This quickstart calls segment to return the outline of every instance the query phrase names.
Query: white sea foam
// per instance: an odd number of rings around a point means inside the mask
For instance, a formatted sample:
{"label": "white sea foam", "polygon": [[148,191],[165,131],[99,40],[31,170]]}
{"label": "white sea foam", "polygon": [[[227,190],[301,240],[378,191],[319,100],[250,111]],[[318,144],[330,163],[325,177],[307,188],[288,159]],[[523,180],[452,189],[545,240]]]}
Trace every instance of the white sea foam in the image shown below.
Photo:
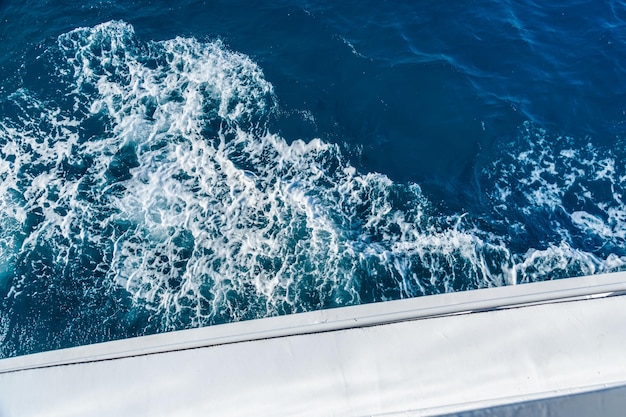
{"label": "white sea foam", "polygon": [[[614,155],[613,150],[594,147],[591,143],[581,149],[573,149],[573,138],[553,136],[527,122],[522,128],[518,145],[503,158],[495,163],[488,176],[495,184],[491,197],[496,206],[502,211],[505,221],[512,229],[527,230],[531,227],[538,229],[530,239],[536,239],[543,249],[531,249],[522,256],[516,256],[516,269],[522,282],[545,279],[546,275],[554,278],[614,271],[626,267],[626,257],[622,255],[626,236],[626,206],[623,200],[625,163]],[[546,229],[542,231],[534,221],[545,221]],[[524,239],[529,239],[528,233],[522,233]],[[621,249],[615,254],[612,249]]]}
{"label": "white sea foam", "polygon": [[[129,24],[112,22],[63,34],[49,53],[60,60],[58,77],[65,77],[74,105],[54,107],[24,89],[13,97],[21,116],[0,123],[0,227],[1,272],[14,269],[16,261],[41,267],[32,257],[41,246],[51,253],[59,273],[73,273],[82,255],[90,260],[77,271],[93,271],[101,290],[125,288],[137,306],[153,311],[163,330],[343,305],[507,284],[536,279],[580,261],[584,273],[622,266],[625,260],[615,256],[603,260],[562,243],[516,256],[507,249],[507,238],[480,230],[463,216],[443,217],[432,208],[416,184],[399,184],[378,173],[360,173],[343,158],[338,146],[318,140],[288,142],[264,128],[277,106],[272,87],[256,64],[246,56],[228,50],[221,42],[204,42],[182,38],[152,43],[140,43]],[[561,176],[572,184],[577,180],[563,175],[546,149],[538,161],[532,150],[518,158],[530,174],[519,182],[522,190],[512,190],[508,170],[498,184],[497,200],[505,207],[516,207],[510,200],[520,193],[536,206],[562,207],[563,190],[545,176]],[[596,233],[615,236],[626,231],[623,204],[604,207],[605,218],[574,212],[571,221]],[[13,277],[13,295],[19,294],[32,276]],[[614,178],[615,172],[607,162],[597,178]]]}

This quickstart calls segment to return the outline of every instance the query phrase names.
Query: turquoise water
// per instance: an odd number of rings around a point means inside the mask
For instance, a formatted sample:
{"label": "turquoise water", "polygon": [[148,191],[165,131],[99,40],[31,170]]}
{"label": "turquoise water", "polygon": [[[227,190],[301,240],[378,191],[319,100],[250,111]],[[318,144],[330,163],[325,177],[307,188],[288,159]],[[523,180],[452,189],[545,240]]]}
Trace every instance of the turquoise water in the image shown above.
{"label": "turquoise water", "polygon": [[626,175],[623,140],[626,108],[623,72],[626,7],[618,2],[559,2],[546,7],[529,1],[445,4],[440,2],[227,2],[125,3],[113,1],[76,4],[4,1],[0,11],[0,357],[166,331],[348,305],[625,270],[626,213],[623,197]]}

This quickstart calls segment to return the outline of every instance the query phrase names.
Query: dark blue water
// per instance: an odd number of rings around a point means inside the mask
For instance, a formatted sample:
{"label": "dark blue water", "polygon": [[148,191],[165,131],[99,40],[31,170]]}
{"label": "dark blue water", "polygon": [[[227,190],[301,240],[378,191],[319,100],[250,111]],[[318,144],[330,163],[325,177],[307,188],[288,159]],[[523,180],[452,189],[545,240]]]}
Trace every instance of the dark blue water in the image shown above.
{"label": "dark blue water", "polygon": [[0,10],[0,357],[153,333],[325,308],[608,272],[626,269],[625,147],[626,111],[626,5],[617,1],[498,2],[274,1],[81,2],[1,1]]}

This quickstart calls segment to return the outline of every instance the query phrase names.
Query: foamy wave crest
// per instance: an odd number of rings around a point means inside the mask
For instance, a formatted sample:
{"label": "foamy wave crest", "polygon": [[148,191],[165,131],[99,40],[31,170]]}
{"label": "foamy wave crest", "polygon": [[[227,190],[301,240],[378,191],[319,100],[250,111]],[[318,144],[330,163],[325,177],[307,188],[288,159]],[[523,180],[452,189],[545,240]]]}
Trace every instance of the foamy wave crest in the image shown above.
{"label": "foamy wave crest", "polygon": [[341,153],[339,146],[318,140],[290,142],[268,130],[278,105],[272,86],[251,58],[228,50],[220,41],[208,42],[180,38],[159,42],[142,42],[127,23],[111,22],[91,28],[81,28],[60,36],[36,63],[53,75],[46,83],[29,85],[0,100],[4,116],[0,123],[0,292],[5,295],[0,313],[0,356],[149,333],[331,307],[625,269],[626,212],[623,201],[626,167],[619,153],[590,144],[580,150],[569,137],[554,137],[528,123],[522,128],[518,141],[485,172],[481,183],[489,202],[483,216],[443,215],[432,206],[418,185],[395,183],[382,174],[358,172]]}
{"label": "foamy wave crest", "polygon": [[[9,308],[29,300],[62,299],[54,324],[41,312],[42,326],[49,334],[59,327],[55,343],[96,320],[112,323],[128,320],[138,333],[182,328],[301,311],[511,283],[515,276],[511,253],[500,243],[491,243],[461,216],[441,217],[431,207],[416,184],[395,184],[382,174],[357,172],[343,157],[338,146],[317,140],[288,142],[265,128],[278,103],[260,68],[246,56],[229,51],[222,43],[179,38],[162,42],[141,43],[128,23],[110,22],[91,28],[82,28],[63,35],[40,59],[54,66],[55,102],[41,92],[19,90],[6,101],[9,114],[0,125],[0,213],[2,263],[0,273],[6,275]],[[91,337],[91,341],[123,336],[123,326],[110,324],[106,334]]]}
{"label": "foamy wave crest", "polygon": [[552,135],[531,123],[525,123],[520,132],[518,141],[488,170],[485,183],[488,184],[490,201],[494,208],[489,216],[506,245],[519,253],[515,258],[518,282],[535,281],[623,270],[626,266],[626,207],[624,203],[626,172],[626,163],[623,157],[623,143],[617,142],[610,148],[604,148],[593,144],[590,138],[582,149],[571,137]]}

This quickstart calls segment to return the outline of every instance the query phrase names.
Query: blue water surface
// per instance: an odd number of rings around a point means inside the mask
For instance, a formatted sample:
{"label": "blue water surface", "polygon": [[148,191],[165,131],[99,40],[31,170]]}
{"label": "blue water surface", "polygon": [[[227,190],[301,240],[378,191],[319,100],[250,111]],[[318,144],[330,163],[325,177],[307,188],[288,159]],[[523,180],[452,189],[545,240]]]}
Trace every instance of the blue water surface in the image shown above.
{"label": "blue water surface", "polygon": [[0,10],[0,358],[160,332],[318,309],[615,271],[626,269],[626,208],[624,204],[626,104],[626,5],[618,1],[463,1],[196,1],[156,2],[87,1],[83,2],[2,0]]}

